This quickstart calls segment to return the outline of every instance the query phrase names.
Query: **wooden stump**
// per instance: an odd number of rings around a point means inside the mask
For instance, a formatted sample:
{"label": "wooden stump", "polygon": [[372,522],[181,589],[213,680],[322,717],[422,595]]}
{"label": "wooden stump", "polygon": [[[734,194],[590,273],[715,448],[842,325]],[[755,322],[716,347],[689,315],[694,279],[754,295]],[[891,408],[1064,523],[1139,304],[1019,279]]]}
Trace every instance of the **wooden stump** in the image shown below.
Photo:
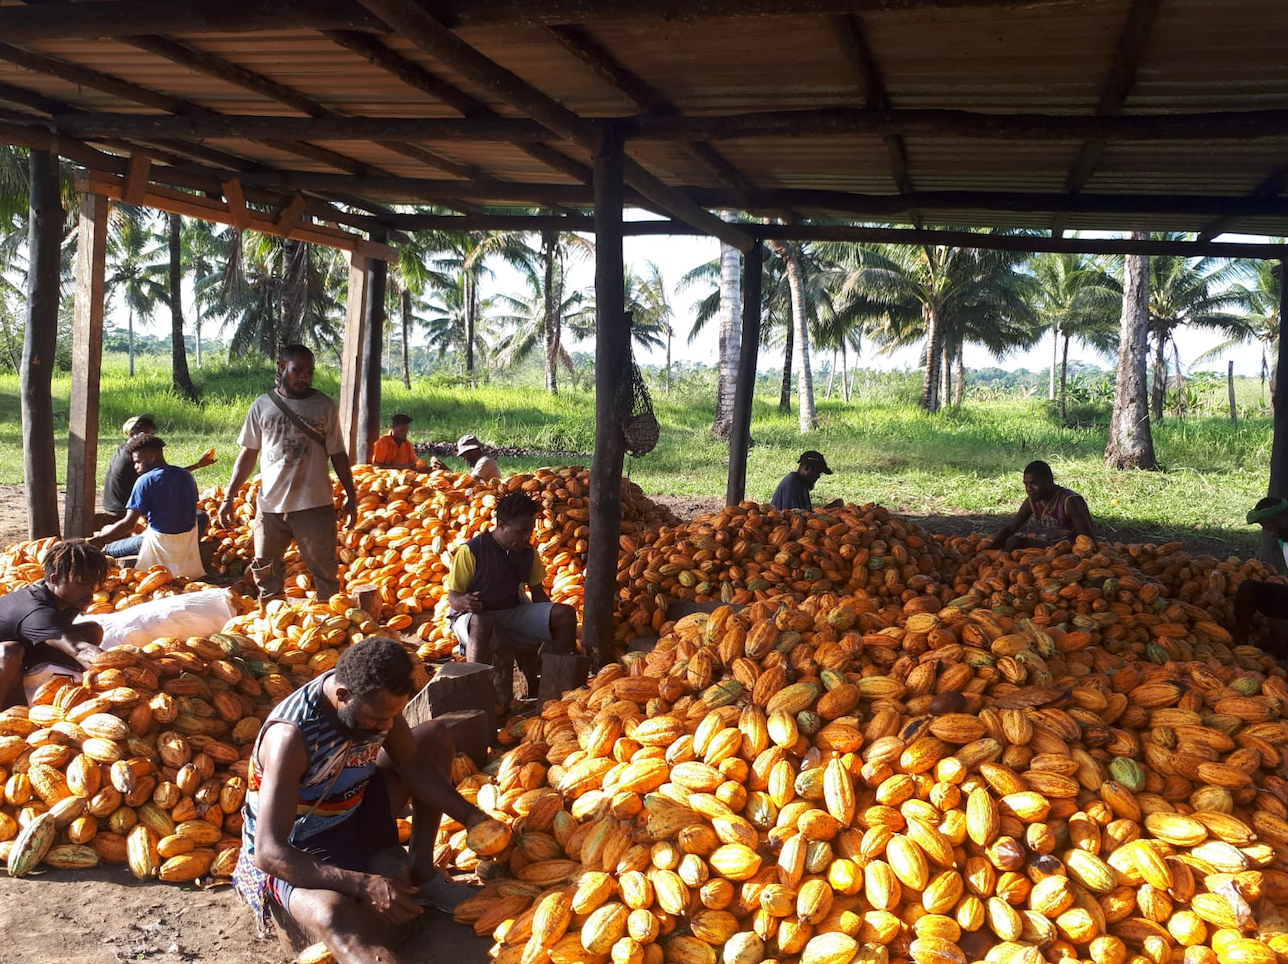
{"label": "wooden stump", "polygon": [[586,683],[590,668],[589,657],[575,654],[547,654],[542,657],[542,662],[538,698],[541,704],[561,698],[564,692],[581,687]]}

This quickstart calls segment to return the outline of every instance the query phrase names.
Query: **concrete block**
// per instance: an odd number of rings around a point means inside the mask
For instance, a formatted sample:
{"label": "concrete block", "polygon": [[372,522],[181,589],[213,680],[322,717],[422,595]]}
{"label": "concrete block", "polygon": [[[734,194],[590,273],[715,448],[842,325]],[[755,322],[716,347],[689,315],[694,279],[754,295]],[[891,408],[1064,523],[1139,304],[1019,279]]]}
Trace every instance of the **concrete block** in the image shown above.
{"label": "concrete block", "polygon": [[492,680],[493,668],[486,664],[452,661],[442,665],[427,685],[408,703],[403,715],[411,726],[456,711],[480,710],[486,713],[493,733],[496,729],[495,708],[495,692]]}
{"label": "concrete block", "polygon": [[495,742],[496,732],[495,726],[490,723],[490,715],[481,709],[453,711],[434,718],[434,722],[445,727],[452,737],[457,752],[466,753],[480,768],[487,763],[488,749]]}
{"label": "concrete block", "polygon": [[562,693],[585,685],[589,672],[590,665],[588,657],[574,654],[547,654],[542,657],[540,680],[537,697],[541,704],[561,698]]}

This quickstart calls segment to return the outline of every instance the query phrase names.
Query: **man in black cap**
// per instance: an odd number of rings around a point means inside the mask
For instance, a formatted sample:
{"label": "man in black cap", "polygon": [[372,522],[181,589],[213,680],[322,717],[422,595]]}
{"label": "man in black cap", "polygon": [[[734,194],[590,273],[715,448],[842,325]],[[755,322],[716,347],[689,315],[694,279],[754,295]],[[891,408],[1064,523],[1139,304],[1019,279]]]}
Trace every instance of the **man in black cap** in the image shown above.
{"label": "man in black cap", "polygon": [[821,474],[834,474],[819,451],[809,450],[801,454],[797,469],[785,476],[779,484],[771,499],[772,506],[778,510],[799,509],[810,511],[813,507],[810,493]]}
{"label": "man in black cap", "polygon": [[[1258,580],[1245,580],[1238,586],[1234,606],[1235,620],[1234,641],[1236,645],[1247,643],[1254,615],[1259,612],[1270,620],[1268,652],[1280,660],[1288,659],[1288,626],[1281,620],[1288,620],[1288,584]],[[1288,500],[1268,497],[1259,501],[1247,515],[1247,524],[1257,524],[1276,538],[1281,558],[1276,560],[1276,568],[1282,573],[1288,570]]]}

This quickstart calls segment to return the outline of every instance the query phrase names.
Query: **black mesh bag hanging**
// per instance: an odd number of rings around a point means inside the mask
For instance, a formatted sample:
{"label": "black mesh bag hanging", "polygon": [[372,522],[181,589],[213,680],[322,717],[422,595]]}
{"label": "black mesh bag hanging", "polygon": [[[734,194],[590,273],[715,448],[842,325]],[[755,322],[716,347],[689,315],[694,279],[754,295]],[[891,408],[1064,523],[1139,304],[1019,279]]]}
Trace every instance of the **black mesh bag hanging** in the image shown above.
{"label": "black mesh bag hanging", "polygon": [[635,362],[632,349],[627,359],[624,375],[620,382],[614,400],[613,419],[622,431],[628,452],[635,457],[646,455],[655,448],[660,436],[660,427],[654,415],[650,394],[638,366]]}

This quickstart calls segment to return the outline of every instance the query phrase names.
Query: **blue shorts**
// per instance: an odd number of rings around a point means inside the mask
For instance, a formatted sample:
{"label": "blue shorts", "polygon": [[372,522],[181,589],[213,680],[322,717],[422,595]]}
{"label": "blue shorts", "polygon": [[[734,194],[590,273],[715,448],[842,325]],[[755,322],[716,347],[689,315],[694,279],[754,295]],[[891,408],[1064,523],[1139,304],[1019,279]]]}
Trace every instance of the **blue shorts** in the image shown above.
{"label": "blue shorts", "polygon": [[[342,822],[295,845],[296,849],[315,857],[320,861],[349,871],[368,872],[374,855],[399,845],[397,825],[392,813],[390,796],[382,774],[377,770],[366,786],[362,801],[354,812]],[[295,886],[284,880],[269,876],[268,889],[278,904],[289,912],[289,901]]]}

